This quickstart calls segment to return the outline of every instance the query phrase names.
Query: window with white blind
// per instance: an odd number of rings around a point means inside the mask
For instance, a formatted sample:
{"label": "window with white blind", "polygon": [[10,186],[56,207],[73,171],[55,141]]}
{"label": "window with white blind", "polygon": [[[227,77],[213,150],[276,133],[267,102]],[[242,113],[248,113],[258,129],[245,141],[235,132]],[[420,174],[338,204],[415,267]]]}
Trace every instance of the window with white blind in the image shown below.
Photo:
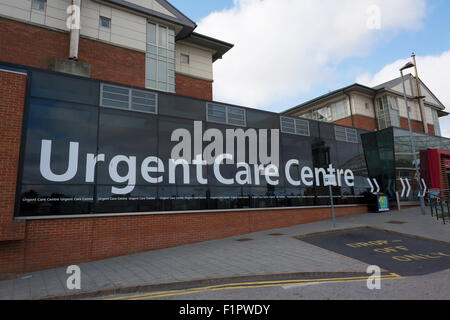
{"label": "window with white blind", "polygon": [[281,132],[284,133],[299,135],[304,136],[310,136],[310,134],[309,121],[301,119],[290,118],[286,117],[280,117],[280,124]]}
{"label": "window with white blind", "polygon": [[244,109],[237,108],[228,106],[214,104],[208,103],[207,106],[207,121],[212,122],[237,126],[241,126],[246,127],[246,113]]}
{"label": "window with white blind", "polygon": [[101,84],[100,101],[100,106],[105,107],[133,111],[157,114],[158,110],[157,101],[157,93],[146,91],[106,84]]}

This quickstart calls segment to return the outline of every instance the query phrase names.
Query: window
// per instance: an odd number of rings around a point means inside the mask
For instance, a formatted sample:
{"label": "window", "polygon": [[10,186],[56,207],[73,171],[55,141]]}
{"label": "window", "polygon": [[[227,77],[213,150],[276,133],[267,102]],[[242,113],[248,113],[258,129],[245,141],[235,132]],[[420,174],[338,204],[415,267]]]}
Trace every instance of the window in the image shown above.
{"label": "window", "polygon": [[101,97],[100,106],[105,107],[118,109],[129,110],[148,113],[157,114],[157,94],[152,92],[121,87],[113,85],[101,84]]}
{"label": "window", "polygon": [[332,111],[332,121],[334,121],[348,117],[347,101],[346,100],[343,100],[339,101],[330,105],[330,107]]}
{"label": "window", "polygon": [[43,11],[45,11],[46,5],[46,0],[33,0],[32,3],[32,9]]}
{"label": "window", "polygon": [[377,99],[377,118],[380,131],[381,130],[390,127],[394,126],[396,127],[400,127],[399,109],[398,105],[397,98],[392,96],[384,96]]}
{"label": "window", "polygon": [[100,16],[100,25],[101,27],[110,29],[111,25],[111,19],[109,18],[104,17]]}
{"label": "window", "polygon": [[311,118],[314,120],[326,122],[333,122],[345,118],[349,116],[349,114],[346,100],[341,100],[331,104],[322,108],[314,110],[311,114]]}
{"label": "window", "polygon": [[297,117],[308,119],[312,119],[312,112],[306,112],[308,113],[301,114]]}
{"label": "window", "polygon": [[188,64],[190,63],[190,59],[189,55],[183,54],[181,54],[180,59],[181,64]]}
{"label": "window", "polygon": [[436,137],[437,136],[441,136],[441,132],[439,119],[438,114],[436,110],[432,110],[433,119],[433,123]]}
{"label": "window", "polygon": [[157,24],[149,22],[147,26],[146,75],[146,87],[148,88],[171,92],[175,92],[175,32],[173,29]]}
{"label": "window", "polygon": [[207,103],[207,121],[212,122],[232,125],[237,126],[241,126],[246,127],[246,110],[228,106],[218,105]]}
{"label": "window", "polygon": [[390,108],[392,109],[390,110],[397,110],[397,111],[399,110],[397,98],[392,96],[387,96],[387,100]]}
{"label": "window", "polygon": [[337,126],[335,126],[335,137],[337,141],[347,142],[354,143],[358,143],[358,136],[357,131],[356,129],[348,128]]}
{"label": "window", "polygon": [[281,132],[286,133],[299,135],[304,136],[310,136],[309,122],[306,120],[290,118],[285,117],[281,117],[280,122]]}

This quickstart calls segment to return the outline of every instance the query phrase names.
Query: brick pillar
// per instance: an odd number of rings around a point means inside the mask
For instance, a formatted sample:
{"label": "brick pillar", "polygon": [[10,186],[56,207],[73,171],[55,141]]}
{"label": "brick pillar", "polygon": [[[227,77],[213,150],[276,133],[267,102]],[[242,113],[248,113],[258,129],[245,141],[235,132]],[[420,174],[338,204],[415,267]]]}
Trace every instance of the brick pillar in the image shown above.
{"label": "brick pillar", "polygon": [[26,88],[27,75],[1,71],[0,69],[0,273],[14,273],[22,268],[23,260],[23,240],[25,236],[25,222],[13,222],[17,178],[18,172],[20,145],[22,130],[22,122]]}

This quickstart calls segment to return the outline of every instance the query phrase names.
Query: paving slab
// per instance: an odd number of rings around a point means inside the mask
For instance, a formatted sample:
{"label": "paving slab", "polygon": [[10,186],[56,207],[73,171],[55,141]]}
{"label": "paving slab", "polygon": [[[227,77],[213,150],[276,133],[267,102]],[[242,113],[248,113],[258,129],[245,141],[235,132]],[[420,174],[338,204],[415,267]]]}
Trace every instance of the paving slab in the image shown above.
{"label": "paving slab", "polygon": [[[450,228],[430,216],[422,216],[419,209],[410,209],[400,212],[393,212],[385,214],[367,214],[337,219],[337,227],[333,229],[331,221],[324,221],[221,239],[160,250],[141,253],[115,258],[80,264],[83,287],[79,290],[69,290],[66,286],[67,277],[66,268],[62,268],[28,273],[11,280],[0,281],[0,299],[38,299],[93,294],[100,294],[131,291],[154,286],[161,286],[183,282],[189,282],[271,275],[324,273],[365,273],[369,264],[351,257],[298,240],[294,237],[315,233],[353,228],[370,227],[404,233],[411,235],[438,240],[450,243]],[[401,224],[387,223],[394,220],[405,222]],[[243,238],[252,239],[245,242],[236,241]],[[276,236],[270,234],[283,234]]]}

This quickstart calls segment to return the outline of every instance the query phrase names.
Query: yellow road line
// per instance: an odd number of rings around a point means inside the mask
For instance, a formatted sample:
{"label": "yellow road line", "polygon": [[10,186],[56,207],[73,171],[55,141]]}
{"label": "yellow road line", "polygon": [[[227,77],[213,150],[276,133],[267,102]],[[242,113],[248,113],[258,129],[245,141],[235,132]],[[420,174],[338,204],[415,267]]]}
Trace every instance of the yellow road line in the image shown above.
{"label": "yellow road line", "polygon": [[[250,285],[267,284],[284,284],[302,282],[310,282],[310,279],[294,280],[272,281],[250,282],[236,283],[232,283],[217,285],[202,287],[187,289],[175,290],[155,292],[153,293],[145,294],[143,295],[148,295],[168,293],[183,292],[189,290],[189,291],[194,290],[210,290],[218,288],[234,286]],[[108,300],[114,300],[118,299],[140,297],[144,294],[135,295],[124,297],[112,298]],[[342,279],[349,279],[347,276],[342,278],[333,278],[317,279],[320,280],[328,280],[335,279],[333,280]],[[359,277],[352,277],[352,279],[359,278],[367,280],[368,276],[361,276]]]}
{"label": "yellow road line", "polygon": [[[149,296],[143,296],[138,298],[130,299],[128,300],[145,300],[149,299],[162,298],[172,296],[192,294],[202,292],[209,291],[207,290],[196,290],[194,291],[189,291],[170,294],[153,295]],[[211,291],[233,290],[240,289],[258,288],[267,287],[276,287],[281,285],[279,284],[269,284],[267,285],[245,286],[231,287],[227,287],[212,289]],[[363,282],[364,282],[368,279],[353,279],[351,280],[340,280],[332,281],[334,280],[322,281],[318,282],[324,284],[337,283]],[[398,277],[388,277],[384,278],[380,277],[381,280],[392,280],[401,279]],[[316,281],[311,281],[309,282],[300,282],[297,284],[319,283]],[[297,283],[293,283],[294,286]]]}
{"label": "yellow road line", "polygon": [[[320,279],[307,279],[295,280],[273,281],[248,282],[240,283],[234,283],[218,285],[187,289],[177,290],[163,291],[151,293],[128,296],[117,297],[106,299],[104,300],[136,300],[149,299],[197,293],[210,290],[213,291],[228,290],[250,288],[256,288],[292,285],[312,283],[339,283],[365,281],[370,277],[368,276],[359,276],[355,277],[326,278]],[[393,280],[403,278],[399,275],[394,273],[389,274],[378,277],[381,280]]]}

